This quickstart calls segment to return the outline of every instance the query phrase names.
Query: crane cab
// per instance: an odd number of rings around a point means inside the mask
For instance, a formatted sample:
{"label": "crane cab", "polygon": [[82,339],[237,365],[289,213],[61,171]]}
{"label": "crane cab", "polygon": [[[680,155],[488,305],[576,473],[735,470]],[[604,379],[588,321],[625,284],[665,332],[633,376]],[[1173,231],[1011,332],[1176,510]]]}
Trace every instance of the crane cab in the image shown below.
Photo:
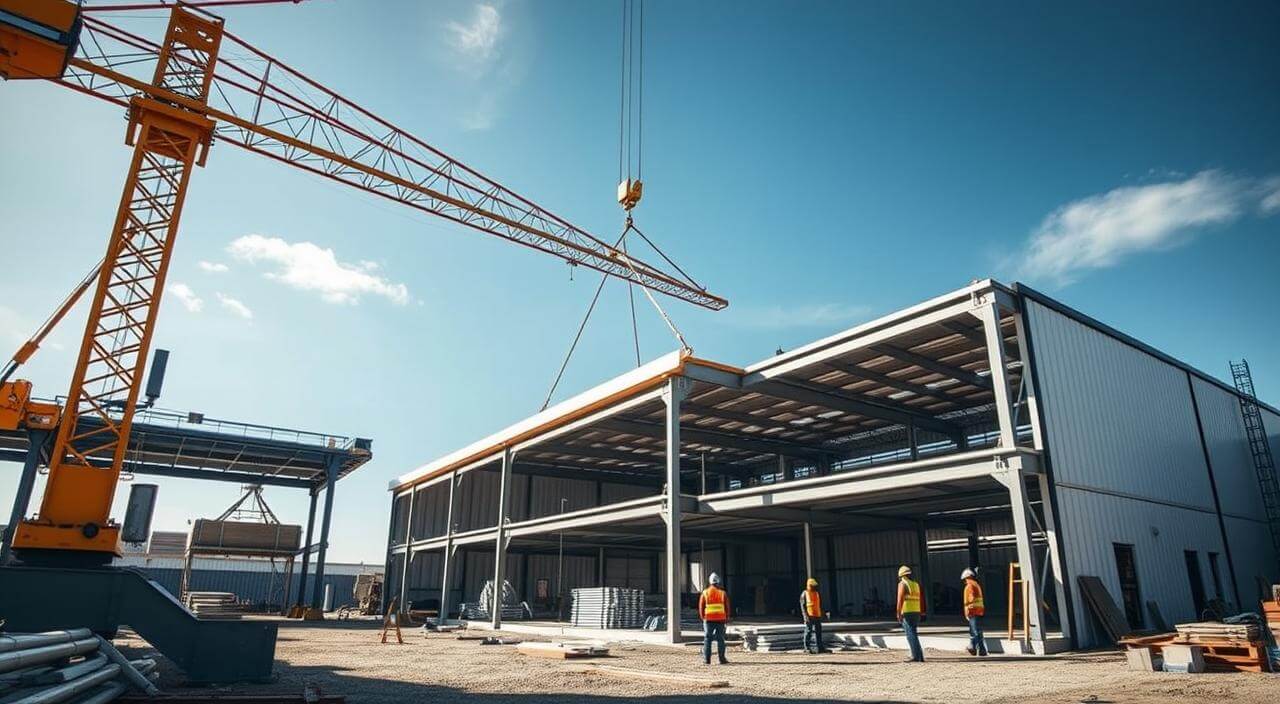
{"label": "crane cab", "polygon": [[56,79],[62,76],[77,47],[81,23],[80,4],[66,0],[0,0],[0,79]]}

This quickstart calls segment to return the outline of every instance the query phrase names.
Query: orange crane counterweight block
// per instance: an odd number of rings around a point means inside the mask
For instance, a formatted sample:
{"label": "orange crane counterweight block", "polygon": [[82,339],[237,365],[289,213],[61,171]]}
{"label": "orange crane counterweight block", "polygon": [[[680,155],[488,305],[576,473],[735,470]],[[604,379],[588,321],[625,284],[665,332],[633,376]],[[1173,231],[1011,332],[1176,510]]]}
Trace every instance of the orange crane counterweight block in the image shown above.
{"label": "orange crane counterweight block", "polygon": [[65,0],[0,0],[0,77],[7,79],[56,79],[62,76],[77,46],[81,25],[79,4]]}

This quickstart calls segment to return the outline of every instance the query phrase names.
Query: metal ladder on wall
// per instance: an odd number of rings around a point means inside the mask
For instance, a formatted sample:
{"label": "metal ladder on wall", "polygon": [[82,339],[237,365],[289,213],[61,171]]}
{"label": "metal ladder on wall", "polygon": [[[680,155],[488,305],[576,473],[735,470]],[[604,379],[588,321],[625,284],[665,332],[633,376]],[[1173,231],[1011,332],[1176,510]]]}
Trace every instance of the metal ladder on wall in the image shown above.
{"label": "metal ladder on wall", "polygon": [[1244,421],[1249,445],[1261,490],[1276,559],[1280,563],[1280,483],[1277,479],[1275,464],[1260,409],[1257,402],[1249,366],[1246,359],[1238,363],[1231,361],[1230,366],[1234,384],[1239,394],[1239,400]]}

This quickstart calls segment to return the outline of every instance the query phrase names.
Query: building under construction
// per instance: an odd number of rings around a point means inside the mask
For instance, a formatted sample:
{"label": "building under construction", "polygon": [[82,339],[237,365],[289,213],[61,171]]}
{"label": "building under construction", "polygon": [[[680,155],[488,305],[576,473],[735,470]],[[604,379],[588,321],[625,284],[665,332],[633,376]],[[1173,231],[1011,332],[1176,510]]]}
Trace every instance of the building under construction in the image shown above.
{"label": "building under construction", "polygon": [[[890,618],[897,566],[915,565],[935,614],[958,613],[958,575],[966,565],[980,565],[992,612],[1006,610],[1010,562],[1026,580],[1031,637],[1038,651],[1108,643],[1078,586],[1078,577],[1097,576],[1135,629],[1153,619],[1150,601],[1168,622],[1194,620],[1214,598],[1248,608],[1279,575],[1265,500],[1266,458],[1254,456],[1247,417],[1260,417],[1274,445],[1280,432],[1280,411],[1242,396],[1236,389],[1027,287],[985,280],[741,369],[674,352],[406,474],[394,482],[387,569],[389,594],[418,608],[456,613],[459,603],[475,603],[485,582],[506,580],[536,609],[577,587],[622,586],[642,589],[670,613],[692,597],[712,570],[722,573],[740,619],[788,618],[805,574],[820,578],[833,613],[845,620]],[[678,620],[668,619],[664,639],[681,639]]]}

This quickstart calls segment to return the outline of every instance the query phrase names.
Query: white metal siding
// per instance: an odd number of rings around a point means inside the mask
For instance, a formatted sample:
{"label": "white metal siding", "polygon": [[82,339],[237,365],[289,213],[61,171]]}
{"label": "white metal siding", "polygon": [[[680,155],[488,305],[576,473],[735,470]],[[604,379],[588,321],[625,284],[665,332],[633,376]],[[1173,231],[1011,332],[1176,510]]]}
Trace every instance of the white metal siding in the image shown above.
{"label": "white metal siding", "polygon": [[[1269,586],[1258,588],[1259,577],[1264,585],[1280,583],[1280,570],[1278,570],[1270,537],[1265,523],[1229,517],[1224,519],[1231,550],[1231,555],[1241,602],[1240,608],[1245,611],[1256,611],[1260,608],[1259,603]],[[1220,557],[1220,565],[1225,573],[1226,563]]]}
{"label": "white metal siding", "polygon": [[568,512],[589,508],[596,505],[597,484],[593,481],[541,476],[529,476],[531,490],[528,518],[537,518],[561,513],[561,499],[567,499],[563,511]]}
{"label": "white metal siding", "polygon": [[[1048,442],[1057,483],[1099,488],[1212,510],[1212,495],[1199,441],[1186,372],[1030,300],[1026,309],[1035,348],[1040,397],[1048,430]],[[1090,520],[1068,514],[1062,518],[1065,525]]]}
{"label": "white metal siding", "polygon": [[1206,442],[1211,458],[1214,478],[1223,514],[1265,521],[1266,514],[1237,396],[1194,376],[1193,382]]}
{"label": "white metal siding", "polygon": [[633,499],[653,496],[659,493],[658,488],[627,484],[605,483],[602,490],[602,498],[605,505],[616,503]]}
{"label": "white metal siding", "polygon": [[[1209,552],[1224,553],[1215,511],[1203,512],[1082,490],[1059,487],[1058,493],[1061,512],[1069,518],[1062,522],[1063,546],[1068,572],[1074,579],[1084,575],[1099,576],[1117,606],[1122,606],[1113,543],[1134,545],[1141,599],[1156,601],[1165,620],[1170,624],[1195,620],[1191,588],[1184,557],[1184,550],[1197,550],[1206,594],[1214,593],[1207,558]],[[1073,583],[1074,608],[1082,647],[1109,645],[1106,636],[1098,630],[1077,586]]]}

